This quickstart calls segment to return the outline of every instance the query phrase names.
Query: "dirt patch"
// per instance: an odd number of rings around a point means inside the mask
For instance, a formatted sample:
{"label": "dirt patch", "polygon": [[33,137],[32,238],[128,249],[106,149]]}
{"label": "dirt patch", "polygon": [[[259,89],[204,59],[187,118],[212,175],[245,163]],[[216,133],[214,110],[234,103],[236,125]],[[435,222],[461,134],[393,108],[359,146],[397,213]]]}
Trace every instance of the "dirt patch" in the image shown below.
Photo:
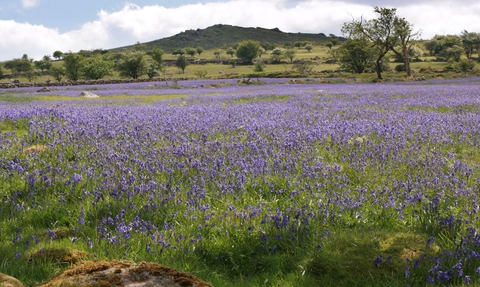
{"label": "dirt patch", "polygon": [[212,287],[211,285],[192,275],[178,271],[172,268],[153,263],[144,262],[140,263],[119,260],[105,261],[96,260],[94,261],[87,261],[81,262],[74,266],[57,275],[48,281],[37,287],[70,286],[111,286],[134,287],[146,286],[153,287]]}

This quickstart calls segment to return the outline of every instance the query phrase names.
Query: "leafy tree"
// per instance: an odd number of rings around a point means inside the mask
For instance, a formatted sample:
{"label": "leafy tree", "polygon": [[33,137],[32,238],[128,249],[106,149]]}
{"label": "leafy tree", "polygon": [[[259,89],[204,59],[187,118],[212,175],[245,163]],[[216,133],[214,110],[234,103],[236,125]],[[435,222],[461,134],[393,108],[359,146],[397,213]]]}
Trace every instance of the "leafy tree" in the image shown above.
{"label": "leafy tree", "polygon": [[448,51],[449,48],[453,48],[454,46],[463,47],[462,39],[458,36],[454,35],[436,35],[431,40],[426,42],[425,46],[429,51],[430,55],[444,57],[448,60],[451,56]]}
{"label": "leafy tree", "polygon": [[58,50],[53,53],[53,57],[58,60],[62,58],[63,54],[63,52],[62,52]]}
{"label": "leafy tree", "polygon": [[160,70],[162,68],[163,62],[163,58],[164,52],[163,50],[158,48],[159,47],[154,47],[149,53],[150,56],[157,66],[156,69]]}
{"label": "leafy tree", "polygon": [[363,19],[358,20],[354,20],[350,23],[345,23],[342,28],[342,33],[349,35],[349,38],[359,39],[364,37],[373,44],[373,52],[375,56],[374,64],[378,79],[382,79],[382,60],[388,52],[394,49],[398,42],[398,35],[395,34],[395,20],[398,19],[395,8],[382,8],[375,6],[373,11],[378,14],[378,18],[372,19],[368,21],[364,21]]}
{"label": "leafy tree", "polygon": [[186,50],[181,48],[176,50],[171,54],[176,55],[181,55],[181,56],[185,54],[186,54]]}
{"label": "leafy tree", "polygon": [[366,37],[358,37],[356,38],[349,38],[337,49],[338,53],[338,58],[341,67],[347,71],[360,74],[364,72],[367,67],[373,62],[375,56],[374,51],[370,43]]}
{"label": "leafy tree", "polygon": [[333,44],[331,41],[328,41],[323,44],[331,50],[334,45]]}
{"label": "leafy tree", "polygon": [[219,50],[215,50],[217,51],[214,51],[215,58],[219,59],[221,54],[221,51]]}
{"label": "leafy tree", "polygon": [[81,73],[85,79],[90,80],[97,80],[102,78],[113,73],[113,61],[104,60],[99,57],[93,57],[91,58],[86,58],[82,60]]}
{"label": "leafy tree", "polygon": [[188,61],[187,60],[183,55],[179,55],[175,63],[176,67],[182,70],[182,72],[183,74],[185,70],[188,65]]}
{"label": "leafy tree", "polygon": [[237,57],[242,59],[249,63],[253,63],[251,61],[259,55],[259,50],[260,46],[259,42],[251,40],[247,40],[240,42],[236,51],[236,55]]}
{"label": "leafy tree", "polygon": [[470,32],[466,30],[464,30],[461,35],[462,45],[463,43],[463,48],[468,59],[472,59],[472,55],[476,50],[478,54],[478,52],[480,48],[480,33]]}
{"label": "leafy tree", "polygon": [[292,49],[287,49],[284,54],[286,55],[284,56],[290,60],[290,62],[293,62],[293,58],[295,57],[295,51]]}
{"label": "leafy tree", "polygon": [[50,73],[54,78],[56,80],[59,82],[61,82],[61,81],[65,75],[65,71],[63,67],[52,67],[49,71]]}
{"label": "leafy tree", "polygon": [[463,59],[456,63],[455,67],[465,73],[464,74],[466,77],[467,72],[475,67],[476,64],[475,61],[474,61],[470,59]]}
{"label": "leafy tree", "polygon": [[313,70],[314,65],[312,61],[308,60],[303,60],[293,65],[293,69],[294,69],[303,74],[310,74]]}
{"label": "leafy tree", "polygon": [[413,25],[411,24],[403,18],[395,17],[393,21],[395,35],[398,37],[400,43],[401,51],[402,52],[398,52],[393,46],[391,49],[395,54],[403,59],[404,64],[407,75],[407,77],[411,77],[410,59],[410,54],[409,52],[413,44],[411,41],[414,38],[420,35],[420,32],[413,32]]}
{"label": "leafy tree", "polygon": [[40,60],[38,61],[34,61],[34,63],[35,67],[39,69],[43,72],[44,70],[48,70],[52,67],[52,63],[49,61],[44,60]]}
{"label": "leafy tree", "polygon": [[72,81],[77,81],[80,77],[81,70],[83,57],[76,53],[70,53],[72,52],[63,54],[64,66],[65,70],[65,74],[68,79]]}
{"label": "leafy tree", "polygon": [[452,59],[457,62],[459,61],[464,51],[463,47],[456,45],[454,45],[454,46],[446,48],[443,52],[442,54],[446,59],[447,61],[451,59]]}
{"label": "leafy tree", "polygon": [[272,50],[271,55],[271,59],[273,63],[279,63],[284,56],[284,51],[286,51],[282,48],[276,48]]}
{"label": "leafy tree", "polygon": [[144,57],[146,55],[145,51],[141,50],[135,50],[131,51],[127,51],[123,53],[122,57],[119,61],[117,65],[117,69],[122,77],[137,79],[143,75],[147,72],[147,63]]}
{"label": "leafy tree", "polygon": [[194,57],[195,53],[196,55],[196,50],[192,48],[187,48],[185,49],[186,51],[186,55],[187,53],[190,57]]}
{"label": "leafy tree", "polygon": [[33,70],[32,63],[26,54],[21,58],[17,58],[7,61],[4,63],[4,67],[11,70],[11,72],[15,74],[18,73],[25,73]]}
{"label": "leafy tree", "polygon": [[3,77],[4,71],[3,73],[2,63],[0,63],[0,79],[4,78]]}
{"label": "leafy tree", "polygon": [[254,72],[263,72],[265,69],[265,63],[262,61],[256,61],[254,64]]}
{"label": "leafy tree", "polygon": [[330,41],[333,45],[334,47],[338,45],[339,41],[339,39],[335,36],[333,37],[331,37]]}
{"label": "leafy tree", "polygon": [[50,55],[44,55],[42,58],[42,60],[47,61],[51,62],[50,61],[52,60]]}
{"label": "leafy tree", "polygon": [[272,50],[276,48],[277,47],[276,44],[267,42],[265,42],[261,44],[261,48],[262,46],[265,50],[266,51]]}
{"label": "leafy tree", "polygon": [[196,51],[199,55],[200,56],[204,51],[205,50],[201,47],[197,47],[196,50]]}
{"label": "leafy tree", "polygon": [[304,48],[309,52],[311,52],[312,48],[313,50],[313,45],[309,44],[307,44]]}
{"label": "leafy tree", "polygon": [[206,70],[195,70],[194,72],[194,76],[195,75],[200,78],[206,78],[206,77],[208,73],[208,71]]}
{"label": "leafy tree", "polygon": [[233,59],[233,55],[234,57],[236,51],[235,50],[234,48],[230,47],[226,50],[226,53],[232,57]]}

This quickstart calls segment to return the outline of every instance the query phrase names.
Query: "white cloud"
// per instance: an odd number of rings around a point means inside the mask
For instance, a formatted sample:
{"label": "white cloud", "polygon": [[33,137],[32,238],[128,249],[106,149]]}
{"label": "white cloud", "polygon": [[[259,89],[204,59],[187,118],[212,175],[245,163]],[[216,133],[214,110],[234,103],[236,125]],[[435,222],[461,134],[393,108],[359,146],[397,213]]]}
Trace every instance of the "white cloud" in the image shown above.
{"label": "white cloud", "polygon": [[23,7],[25,8],[29,8],[37,6],[40,2],[40,0],[22,0]]}
{"label": "white cloud", "polygon": [[[61,34],[57,29],[11,21],[0,21],[0,60],[6,60],[26,54],[37,59],[56,50],[67,51],[77,51],[81,49],[111,48],[168,37],[188,29],[204,28],[216,24],[226,24],[250,27],[278,28],[284,32],[330,33],[340,35],[340,29],[343,23],[359,17],[374,18],[372,5],[356,4],[341,1],[329,0],[307,0],[303,1],[285,0],[231,0],[227,2],[212,2],[204,4],[193,4],[172,8],[166,8],[158,5],[141,7],[128,3],[120,10],[115,12],[99,11],[97,20],[85,23],[80,29]],[[406,4],[402,7],[398,7],[397,13],[423,31],[422,38],[428,39],[437,34],[458,34],[464,29],[473,30],[472,23],[480,23],[480,4],[475,3],[460,5],[447,2],[432,2],[426,1],[425,4]],[[39,1],[28,0],[32,3]],[[418,11],[427,11],[419,14]]]}

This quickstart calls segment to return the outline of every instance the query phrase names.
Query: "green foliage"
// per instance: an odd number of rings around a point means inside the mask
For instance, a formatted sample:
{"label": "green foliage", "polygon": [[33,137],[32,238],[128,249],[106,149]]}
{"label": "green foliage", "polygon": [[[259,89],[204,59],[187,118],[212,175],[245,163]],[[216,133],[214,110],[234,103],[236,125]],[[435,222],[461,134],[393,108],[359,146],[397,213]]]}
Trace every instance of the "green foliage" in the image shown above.
{"label": "green foliage", "polygon": [[83,57],[78,54],[69,52],[71,53],[67,53],[63,54],[64,66],[65,70],[65,74],[68,79],[72,81],[77,81],[80,77],[81,73],[82,63]]}
{"label": "green foliage", "polygon": [[252,60],[258,56],[259,54],[260,43],[256,41],[251,40],[247,40],[240,43],[239,44],[236,51],[236,55],[237,57],[242,59],[249,63],[252,63]]}
{"label": "green foliage", "polygon": [[462,41],[464,51],[468,59],[471,59],[473,54],[475,51],[479,52],[480,48],[480,33],[470,32],[466,30],[464,30],[460,36]]}
{"label": "green foliage", "polygon": [[189,57],[194,57],[196,53],[196,49],[190,48],[186,48],[185,50],[187,55],[191,56]]}
{"label": "green foliage", "polygon": [[5,62],[4,65],[5,68],[9,69],[14,73],[24,73],[33,70],[32,63],[28,58],[28,56],[24,55],[24,57],[20,58],[16,58]]}
{"label": "green foliage", "polygon": [[373,62],[374,56],[374,51],[372,50],[370,42],[365,38],[349,38],[338,48],[337,52],[338,60],[340,63],[341,68],[345,69],[346,71],[360,74],[364,72],[367,67]]}
{"label": "green foliage", "polygon": [[304,47],[308,52],[311,52],[312,48],[313,50],[313,45],[309,44]]}
{"label": "green foliage", "polygon": [[200,47],[197,47],[196,49],[196,53],[197,52],[199,56],[204,52],[204,48]]}
{"label": "green foliage", "polygon": [[314,64],[312,61],[308,60],[303,60],[293,65],[293,69],[294,69],[303,74],[309,74],[313,71],[314,65]]}
{"label": "green foliage", "polygon": [[[431,40],[424,43],[425,46],[431,55],[434,56],[444,57],[447,61],[451,58],[455,56],[455,55],[460,49],[463,50],[462,45],[463,45],[462,40],[459,36],[453,35],[435,35]],[[450,48],[454,48],[453,50]]]}
{"label": "green foliage", "polygon": [[280,63],[284,55],[285,50],[282,48],[276,48],[272,50],[270,60],[271,58],[272,63]]}
{"label": "green foliage", "polygon": [[[342,33],[349,35],[349,38],[354,39],[363,39],[372,43],[372,52],[374,56],[374,66],[377,73],[377,78],[382,80],[382,64],[386,61],[382,61],[386,54],[394,49],[399,42],[399,35],[395,33],[397,28],[396,24],[400,18],[396,14],[396,8],[384,8],[375,6],[374,11],[379,17],[366,21],[362,19],[343,24]],[[404,19],[401,23],[408,24]]]}
{"label": "green foliage", "polygon": [[182,73],[184,73],[186,68],[188,65],[189,64],[187,60],[183,55],[179,55],[175,63],[176,67],[182,70]]}
{"label": "green foliage", "polygon": [[54,51],[53,56],[55,58],[58,60],[62,58],[63,54],[64,53],[58,50],[56,51]]}
{"label": "green foliage", "polygon": [[122,54],[122,56],[117,65],[117,69],[122,77],[126,77],[136,79],[144,75],[147,71],[147,63],[144,57],[147,54],[142,50],[137,50],[135,51],[127,51]]}
{"label": "green foliage", "polygon": [[287,49],[285,52],[285,57],[289,59],[291,63],[292,63],[296,53],[295,52],[293,49]]}
{"label": "green foliage", "polygon": [[205,78],[208,73],[208,71],[204,69],[205,70],[196,70],[194,71],[194,75],[200,78]]}
{"label": "green foliage", "polygon": [[4,74],[3,70],[3,66],[1,62],[0,65],[0,79],[4,78],[3,77],[3,72]]}
{"label": "green foliage", "polygon": [[174,55],[182,55],[186,54],[186,50],[182,48],[178,49],[171,53]]}
{"label": "green foliage", "polygon": [[260,60],[261,61],[256,61],[254,64],[254,72],[263,72],[265,70],[265,66],[266,66],[264,62]]}
{"label": "green foliage", "polygon": [[215,58],[219,59],[221,54],[221,51],[219,50],[217,50],[214,52]]}
{"label": "green foliage", "polygon": [[232,57],[234,56],[236,52],[234,48],[230,47],[228,49],[227,47],[226,53]]}
{"label": "green foliage", "polygon": [[54,78],[57,82],[61,82],[63,78],[65,75],[65,69],[62,67],[55,67],[55,66],[51,68],[49,72]]}
{"label": "green foliage", "polygon": [[39,60],[34,62],[35,67],[41,70],[41,71],[48,70],[52,67],[52,63],[50,61],[44,60]]}
{"label": "green foliage", "polygon": [[468,71],[474,68],[476,64],[475,61],[474,61],[470,59],[463,59],[461,60],[455,64],[455,68],[462,71],[466,75]]}
{"label": "green foliage", "polygon": [[94,57],[90,58],[86,58],[82,60],[81,69],[81,73],[85,79],[90,80],[97,80],[102,78],[113,73],[114,69],[113,68],[113,62],[108,60],[104,60],[99,57]]}

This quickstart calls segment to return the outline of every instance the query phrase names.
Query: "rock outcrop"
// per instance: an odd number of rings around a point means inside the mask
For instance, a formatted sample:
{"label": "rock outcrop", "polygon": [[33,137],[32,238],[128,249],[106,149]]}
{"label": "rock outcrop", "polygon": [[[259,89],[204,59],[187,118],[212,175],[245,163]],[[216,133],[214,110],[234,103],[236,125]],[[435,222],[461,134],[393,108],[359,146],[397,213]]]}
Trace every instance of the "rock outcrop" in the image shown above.
{"label": "rock outcrop", "polygon": [[192,275],[178,271],[172,268],[153,263],[144,262],[138,263],[120,260],[106,261],[94,260],[96,261],[84,261],[77,264],[52,278],[37,287],[70,286],[117,286],[132,287],[140,286],[163,287],[211,287],[213,286]]}
{"label": "rock outcrop", "polygon": [[10,276],[0,273],[0,287],[23,287],[24,285],[18,280]]}

